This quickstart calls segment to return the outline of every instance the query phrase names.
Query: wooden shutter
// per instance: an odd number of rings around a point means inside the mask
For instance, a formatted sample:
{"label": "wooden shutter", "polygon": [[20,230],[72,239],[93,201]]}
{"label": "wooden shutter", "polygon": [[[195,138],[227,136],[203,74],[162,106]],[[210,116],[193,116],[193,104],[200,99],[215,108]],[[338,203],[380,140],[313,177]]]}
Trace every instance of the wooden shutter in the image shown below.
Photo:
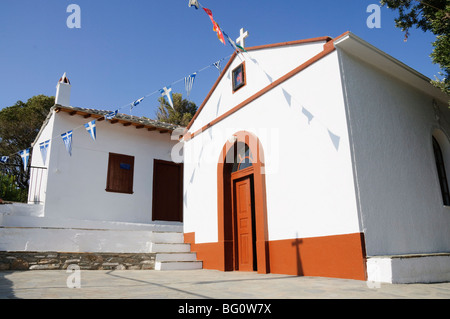
{"label": "wooden shutter", "polygon": [[134,157],[126,155],[111,153],[109,153],[109,158],[107,180],[106,191],[110,192],[114,192],[132,194],[133,192],[134,161]]}
{"label": "wooden shutter", "polygon": [[160,160],[154,160],[153,191],[152,220],[175,221],[183,221],[182,205],[183,201],[183,164],[179,164]]}

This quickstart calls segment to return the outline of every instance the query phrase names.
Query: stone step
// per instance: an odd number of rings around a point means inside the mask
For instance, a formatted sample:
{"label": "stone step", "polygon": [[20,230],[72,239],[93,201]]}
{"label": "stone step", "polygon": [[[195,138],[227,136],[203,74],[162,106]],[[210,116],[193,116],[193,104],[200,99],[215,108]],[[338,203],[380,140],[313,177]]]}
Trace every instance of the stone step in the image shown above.
{"label": "stone step", "polygon": [[160,243],[184,243],[184,237],[183,233],[179,232],[152,232],[151,238],[153,242]]}
{"label": "stone step", "polygon": [[153,242],[151,243],[150,252],[153,253],[186,253],[190,252],[190,244],[180,243],[159,243]]}
{"label": "stone step", "polygon": [[184,237],[182,232],[150,231],[137,230],[107,229],[44,228],[38,227],[10,227],[0,226],[0,251],[47,251],[70,252],[90,252],[94,253],[98,252],[131,253],[148,253],[152,252],[150,249],[152,243],[165,244],[184,244]]}
{"label": "stone step", "polygon": [[156,262],[155,263],[155,270],[163,271],[166,270],[191,270],[202,269],[202,261],[168,261],[160,262],[162,261],[158,261]]}
{"label": "stone step", "polygon": [[197,261],[196,254],[197,253],[158,253],[157,252],[155,261],[159,262],[178,261]]}

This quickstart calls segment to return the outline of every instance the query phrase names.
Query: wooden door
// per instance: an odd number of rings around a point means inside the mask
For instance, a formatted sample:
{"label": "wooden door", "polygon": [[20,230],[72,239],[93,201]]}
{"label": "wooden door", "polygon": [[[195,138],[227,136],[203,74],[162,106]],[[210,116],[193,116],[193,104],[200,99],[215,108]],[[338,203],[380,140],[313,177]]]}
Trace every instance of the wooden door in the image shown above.
{"label": "wooden door", "polygon": [[236,234],[235,239],[236,241],[235,246],[237,251],[236,255],[237,259],[237,269],[243,271],[254,271],[254,261],[256,261],[254,257],[255,252],[254,237],[254,233],[252,215],[253,206],[252,201],[252,183],[251,176],[248,176],[234,181],[234,191],[235,225]]}
{"label": "wooden door", "polygon": [[153,199],[152,220],[171,221],[183,221],[183,213],[182,209],[183,199],[183,164],[179,164],[161,160],[154,160],[153,185]]}

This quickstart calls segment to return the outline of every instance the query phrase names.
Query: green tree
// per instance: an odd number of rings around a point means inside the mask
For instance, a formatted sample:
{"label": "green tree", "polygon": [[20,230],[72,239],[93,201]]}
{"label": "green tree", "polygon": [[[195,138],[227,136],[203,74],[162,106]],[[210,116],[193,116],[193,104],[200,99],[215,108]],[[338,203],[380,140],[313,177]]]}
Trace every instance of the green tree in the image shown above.
{"label": "green tree", "polygon": [[440,72],[441,79],[437,78],[432,83],[448,94],[450,94],[450,0],[380,0],[381,5],[385,5],[392,10],[398,10],[398,16],[395,20],[396,26],[405,32],[405,40],[408,38],[410,29],[414,27],[421,29],[425,32],[429,31],[436,35],[436,39],[433,43],[434,48],[431,56],[433,63],[438,64],[443,72]]}
{"label": "green tree", "polygon": [[[29,148],[36,137],[50,109],[54,104],[54,97],[50,97],[43,95],[38,95],[31,98],[26,102],[18,101],[12,106],[3,108],[0,112],[0,156],[10,156],[8,165],[0,164],[0,175],[3,176],[1,189],[4,189],[3,194],[0,194],[6,200],[17,200],[15,196],[18,194],[25,194],[28,187],[29,170],[25,171],[23,168],[22,160],[18,153],[20,151]],[[5,194],[10,194],[6,197]],[[8,198],[10,196],[15,198]]]}
{"label": "green tree", "polygon": [[163,122],[183,126],[187,126],[193,117],[197,110],[196,104],[192,102],[182,98],[182,94],[178,93],[173,93],[173,102],[174,108],[172,108],[166,100],[162,97],[159,98],[160,105],[159,106],[156,114],[157,120]]}

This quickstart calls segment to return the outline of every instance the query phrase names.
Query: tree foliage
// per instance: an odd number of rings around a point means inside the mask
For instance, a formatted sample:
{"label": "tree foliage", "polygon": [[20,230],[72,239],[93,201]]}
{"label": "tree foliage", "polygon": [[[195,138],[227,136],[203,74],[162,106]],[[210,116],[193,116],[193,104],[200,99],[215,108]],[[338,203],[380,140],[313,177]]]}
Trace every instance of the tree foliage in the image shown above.
{"label": "tree foliage", "polygon": [[402,29],[405,34],[405,40],[408,38],[410,29],[414,27],[421,29],[425,32],[429,31],[436,35],[436,39],[433,43],[434,48],[431,56],[433,63],[438,64],[443,72],[440,72],[442,79],[437,79],[431,82],[448,94],[450,94],[450,1],[446,0],[426,0],[422,1],[416,0],[380,0],[381,4],[393,10],[398,10],[398,16],[395,20],[397,27]]}
{"label": "tree foliage", "polygon": [[174,108],[172,108],[166,100],[162,97],[159,98],[160,105],[159,106],[156,114],[157,120],[163,122],[183,126],[187,126],[193,117],[197,110],[196,104],[188,100],[182,98],[182,94],[178,93],[173,93],[173,102]]}
{"label": "tree foliage", "polygon": [[28,172],[23,169],[22,159],[18,154],[19,151],[29,148],[35,139],[42,125],[48,114],[50,109],[54,104],[54,97],[48,97],[44,95],[38,95],[31,98],[26,102],[18,101],[12,106],[6,107],[0,110],[0,156],[9,156],[8,165],[0,164],[0,174],[2,178],[0,189],[2,192],[0,194],[6,200],[17,200],[16,196],[22,198],[28,186]]}

